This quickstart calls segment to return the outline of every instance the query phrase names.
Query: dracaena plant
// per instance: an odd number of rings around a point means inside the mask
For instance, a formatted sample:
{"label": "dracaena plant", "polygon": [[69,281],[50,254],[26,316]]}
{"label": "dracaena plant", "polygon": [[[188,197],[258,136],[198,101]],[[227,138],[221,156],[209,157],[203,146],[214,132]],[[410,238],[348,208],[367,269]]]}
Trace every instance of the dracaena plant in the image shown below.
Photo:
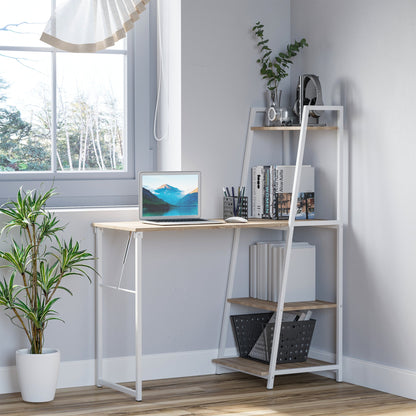
{"label": "dracaena plant", "polygon": [[257,45],[259,49],[261,56],[257,61],[260,65],[260,73],[263,79],[267,79],[267,88],[272,91],[277,89],[281,80],[287,76],[290,65],[293,63],[292,58],[294,58],[303,47],[309,46],[305,38],[287,45],[285,52],[281,52],[276,56],[272,58],[272,51],[268,44],[270,39],[265,39],[264,34],[264,26],[259,20],[252,29],[257,40]]}
{"label": "dracaena plant", "polygon": [[44,333],[49,321],[54,320],[62,320],[54,308],[61,292],[65,291],[72,295],[71,291],[64,285],[69,276],[79,276],[84,277],[91,281],[88,272],[94,272],[93,268],[88,264],[93,258],[92,254],[80,248],[79,243],[72,240],[64,241],[59,235],[66,227],[59,224],[59,219],[45,208],[47,200],[55,194],[54,188],[42,193],[35,190],[26,192],[19,188],[16,201],[11,201],[0,207],[0,212],[7,220],[0,234],[9,241],[12,230],[16,229],[10,242],[8,251],[0,251],[1,268],[8,269],[0,282],[0,303],[4,308],[11,321],[24,331],[30,343],[30,353],[41,355],[44,341]]}

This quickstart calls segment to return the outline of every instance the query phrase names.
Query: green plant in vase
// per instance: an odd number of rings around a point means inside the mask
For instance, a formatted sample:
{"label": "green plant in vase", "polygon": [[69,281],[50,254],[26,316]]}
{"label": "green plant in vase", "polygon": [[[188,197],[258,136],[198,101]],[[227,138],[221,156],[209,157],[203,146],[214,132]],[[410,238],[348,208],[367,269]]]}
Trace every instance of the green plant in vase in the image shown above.
{"label": "green plant in vase", "polygon": [[[43,194],[36,191],[26,192],[19,188],[16,201],[9,202],[0,208],[0,213],[6,217],[7,221],[2,230],[2,235],[8,235],[7,231],[14,229],[18,231],[12,240],[8,251],[0,251],[0,257],[3,261],[0,267],[10,269],[11,273],[0,282],[0,305],[4,307],[13,323],[22,329],[28,338],[31,354],[42,354],[44,339],[44,334],[49,321],[54,320],[60,320],[59,315],[54,308],[55,304],[59,299],[58,294],[63,291],[73,294],[64,284],[69,276],[81,276],[90,279],[87,272],[95,270],[87,263],[94,258],[92,254],[85,250],[81,250],[78,242],[74,242],[72,238],[67,242],[62,240],[59,235],[66,227],[59,225],[59,219],[53,214],[45,209],[46,201],[55,194],[53,188]],[[20,284],[16,282],[19,276]]]}
{"label": "green plant in vase", "polygon": [[276,122],[278,122],[280,105],[281,93],[279,89],[279,84],[281,80],[288,76],[289,67],[293,63],[292,59],[297,55],[302,48],[309,46],[305,38],[287,45],[285,51],[280,53],[276,56],[272,56],[273,52],[268,44],[269,40],[264,37],[264,25],[259,21],[253,26],[252,30],[257,40],[257,46],[260,52],[260,57],[257,61],[260,65],[260,73],[263,79],[267,80],[266,85],[268,90],[267,99],[266,125],[272,125]]}

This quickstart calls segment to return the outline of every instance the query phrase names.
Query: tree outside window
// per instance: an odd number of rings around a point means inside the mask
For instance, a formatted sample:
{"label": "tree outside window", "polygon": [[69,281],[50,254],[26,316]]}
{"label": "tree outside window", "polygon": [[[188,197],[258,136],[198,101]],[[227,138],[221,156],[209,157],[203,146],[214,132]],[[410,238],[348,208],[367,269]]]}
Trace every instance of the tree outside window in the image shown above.
{"label": "tree outside window", "polygon": [[38,40],[42,30],[51,13],[54,1],[46,0],[20,0],[16,1],[0,0],[1,13],[0,18],[0,172],[60,172],[113,171],[127,171],[126,90],[125,69],[127,52],[124,41],[120,41],[116,46],[100,53],[92,54],[72,54],[52,49]]}

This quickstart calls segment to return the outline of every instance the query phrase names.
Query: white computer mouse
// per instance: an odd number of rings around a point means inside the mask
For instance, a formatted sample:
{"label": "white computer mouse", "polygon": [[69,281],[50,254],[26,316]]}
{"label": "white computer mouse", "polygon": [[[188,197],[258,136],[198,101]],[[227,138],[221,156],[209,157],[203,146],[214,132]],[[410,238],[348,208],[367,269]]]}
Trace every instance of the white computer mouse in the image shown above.
{"label": "white computer mouse", "polygon": [[246,223],[247,221],[248,220],[242,217],[234,216],[232,217],[226,218],[225,221],[231,223]]}

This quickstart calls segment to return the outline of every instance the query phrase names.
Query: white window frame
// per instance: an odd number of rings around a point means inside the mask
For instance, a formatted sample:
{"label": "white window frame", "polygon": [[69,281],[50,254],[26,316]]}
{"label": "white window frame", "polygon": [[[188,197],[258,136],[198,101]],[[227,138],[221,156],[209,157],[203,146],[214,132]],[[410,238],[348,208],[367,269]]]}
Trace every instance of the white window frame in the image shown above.
{"label": "white window frame", "polygon": [[[127,35],[127,50],[121,53],[126,54],[125,74],[126,86],[125,96],[126,126],[125,124],[127,151],[124,156],[126,169],[122,171],[53,171],[56,167],[56,140],[52,141],[52,170],[40,172],[0,172],[0,204],[15,197],[18,189],[21,185],[25,189],[34,189],[40,186],[45,190],[53,186],[58,190],[58,196],[51,202],[57,206],[94,206],[135,205],[137,201],[137,170],[151,170],[153,166],[153,152],[150,134],[150,108],[149,104],[154,90],[150,69],[152,57],[150,51],[151,27],[152,13],[147,9],[141,16],[135,27]],[[1,47],[0,51],[52,52],[52,100],[54,127],[56,119],[56,55],[60,53],[67,53],[51,47]],[[120,51],[109,49],[96,53],[107,54],[120,54]]]}

